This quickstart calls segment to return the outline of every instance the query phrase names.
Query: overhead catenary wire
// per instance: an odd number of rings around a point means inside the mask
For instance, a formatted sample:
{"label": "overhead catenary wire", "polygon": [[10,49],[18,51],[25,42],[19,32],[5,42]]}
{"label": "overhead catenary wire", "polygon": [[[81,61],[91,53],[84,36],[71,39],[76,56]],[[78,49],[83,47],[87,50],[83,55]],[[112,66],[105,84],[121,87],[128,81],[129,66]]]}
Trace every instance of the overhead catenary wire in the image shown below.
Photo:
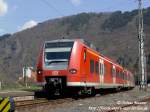
{"label": "overhead catenary wire", "polygon": [[66,16],[61,12],[63,11],[58,10],[55,6],[46,0],[39,0],[49,7],[57,12],[59,15],[64,16]]}
{"label": "overhead catenary wire", "polygon": [[[50,8],[54,10],[56,12],[61,16],[65,16],[63,12],[61,11],[63,10],[60,10],[51,3],[49,2],[51,1],[45,0],[39,0],[42,2]],[[73,7],[77,7],[75,6],[71,3],[70,2],[70,7],[71,9],[70,10],[74,11],[73,8]],[[118,5],[121,5],[123,1],[119,1],[120,2],[116,4]],[[106,7],[108,9],[112,8],[112,7],[115,5]],[[82,18],[83,19],[88,19],[88,17],[84,16],[84,18]],[[64,0],[67,2],[69,2],[69,0]],[[79,18],[78,22],[79,20],[80,22],[81,18],[80,18]]]}

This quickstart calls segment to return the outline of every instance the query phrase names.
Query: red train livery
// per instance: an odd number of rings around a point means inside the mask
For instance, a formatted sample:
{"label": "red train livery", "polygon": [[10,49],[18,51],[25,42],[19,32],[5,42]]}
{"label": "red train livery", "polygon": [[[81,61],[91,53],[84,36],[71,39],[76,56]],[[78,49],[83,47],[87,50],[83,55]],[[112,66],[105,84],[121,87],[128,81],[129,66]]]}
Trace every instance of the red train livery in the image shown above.
{"label": "red train livery", "polygon": [[37,67],[37,83],[43,86],[45,91],[50,94],[58,95],[70,92],[76,92],[82,94],[86,93],[89,94],[95,94],[96,89],[97,90],[101,91],[105,89],[110,89],[110,88],[114,89],[121,88],[132,88],[135,86],[134,83],[134,77],[132,73],[115,62],[99,53],[95,47],[93,45],[82,39],[62,39],[58,40],[46,41],[42,47],[40,53],[38,60]]}

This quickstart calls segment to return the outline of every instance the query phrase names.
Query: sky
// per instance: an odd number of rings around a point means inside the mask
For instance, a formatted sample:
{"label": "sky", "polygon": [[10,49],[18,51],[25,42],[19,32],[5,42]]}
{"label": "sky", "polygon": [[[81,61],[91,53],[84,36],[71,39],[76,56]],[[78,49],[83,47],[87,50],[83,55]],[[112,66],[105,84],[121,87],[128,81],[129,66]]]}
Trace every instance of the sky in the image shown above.
{"label": "sky", "polygon": [[[10,33],[12,34],[16,32],[24,30],[28,28],[30,28],[37,25],[37,24],[45,21],[50,19],[59,18],[65,16],[73,15],[76,14],[84,12],[111,12],[119,10],[124,11],[132,11],[133,9],[137,9],[138,5],[138,1],[136,0],[0,0],[0,35],[7,34],[5,33]],[[150,0],[144,0],[143,6],[144,8],[149,7],[150,7]]]}

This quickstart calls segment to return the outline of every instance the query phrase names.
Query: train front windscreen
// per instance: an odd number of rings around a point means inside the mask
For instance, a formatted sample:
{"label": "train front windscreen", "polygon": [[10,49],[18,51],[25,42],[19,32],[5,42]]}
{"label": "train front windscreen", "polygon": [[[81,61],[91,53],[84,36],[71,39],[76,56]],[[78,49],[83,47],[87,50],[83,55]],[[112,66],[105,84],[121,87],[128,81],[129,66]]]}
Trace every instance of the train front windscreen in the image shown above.
{"label": "train front windscreen", "polygon": [[51,70],[63,70],[67,69],[71,53],[71,50],[73,46],[74,42],[49,42],[45,43],[45,49],[44,53],[45,57],[44,58],[45,68]]}

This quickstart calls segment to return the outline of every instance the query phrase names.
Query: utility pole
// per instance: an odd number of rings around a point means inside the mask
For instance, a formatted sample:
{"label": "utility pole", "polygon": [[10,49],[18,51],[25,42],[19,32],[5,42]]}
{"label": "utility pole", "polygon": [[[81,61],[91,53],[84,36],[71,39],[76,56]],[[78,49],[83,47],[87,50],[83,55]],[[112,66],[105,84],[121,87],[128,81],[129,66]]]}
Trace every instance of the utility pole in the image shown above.
{"label": "utility pole", "polygon": [[26,88],[27,86],[27,67],[25,66],[24,65],[23,70],[24,82]]}
{"label": "utility pole", "polygon": [[0,91],[2,88],[2,82],[0,80]]}
{"label": "utility pole", "polygon": [[144,33],[143,18],[143,13],[142,9],[143,11],[142,6],[142,0],[138,0],[139,3],[138,8],[139,27],[138,32],[139,46],[139,68],[140,82],[140,90],[147,90],[147,80],[146,65],[146,58],[144,50]]}

